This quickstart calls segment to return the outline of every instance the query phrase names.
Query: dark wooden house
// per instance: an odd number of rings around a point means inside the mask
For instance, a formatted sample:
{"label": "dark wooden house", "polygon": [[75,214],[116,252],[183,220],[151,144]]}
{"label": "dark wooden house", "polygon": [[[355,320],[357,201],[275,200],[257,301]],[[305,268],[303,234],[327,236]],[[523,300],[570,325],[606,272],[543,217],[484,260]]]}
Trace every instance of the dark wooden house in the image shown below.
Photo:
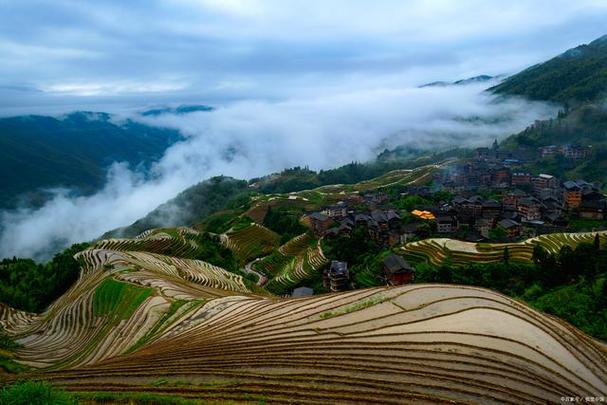
{"label": "dark wooden house", "polygon": [[414,279],[415,275],[415,269],[401,256],[395,254],[391,254],[383,260],[385,278],[388,283],[392,285],[402,285],[411,283]]}

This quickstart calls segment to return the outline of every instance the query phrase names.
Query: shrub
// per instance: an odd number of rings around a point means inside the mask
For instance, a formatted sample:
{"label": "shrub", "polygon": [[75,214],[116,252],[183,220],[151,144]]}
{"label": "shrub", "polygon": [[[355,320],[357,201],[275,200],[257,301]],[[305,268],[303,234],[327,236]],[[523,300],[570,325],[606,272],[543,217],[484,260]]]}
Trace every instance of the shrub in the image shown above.
{"label": "shrub", "polygon": [[40,381],[22,381],[5,387],[0,390],[0,405],[47,405],[51,404],[56,405],[76,405],[78,402],[69,394],[61,390],[52,387],[51,383]]}

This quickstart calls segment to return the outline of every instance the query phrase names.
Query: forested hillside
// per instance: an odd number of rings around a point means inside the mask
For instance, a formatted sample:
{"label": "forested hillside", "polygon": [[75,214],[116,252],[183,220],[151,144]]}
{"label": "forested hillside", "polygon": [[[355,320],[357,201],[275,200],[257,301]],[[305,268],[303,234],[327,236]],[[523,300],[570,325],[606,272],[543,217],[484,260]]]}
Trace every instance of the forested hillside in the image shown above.
{"label": "forested hillside", "polygon": [[566,52],[544,63],[536,65],[508,78],[500,84],[488,90],[498,94],[522,96],[529,99],[555,102],[574,105],[585,102],[598,100],[606,95],[607,87],[607,35],[585,45],[581,45]]}
{"label": "forested hillside", "polygon": [[109,114],[99,113],[76,112],[63,117],[33,116],[23,116],[0,119],[0,196],[0,208],[8,208],[13,206],[22,198],[35,205],[44,201],[44,194],[40,192],[40,188],[64,187],[75,188],[84,193],[94,192],[103,185],[107,167],[114,162],[119,161],[127,162],[132,165],[147,164],[161,157],[166,148],[181,137],[177,131],[151,127],[128,120],[121,123],[114,122]]}
{"label": "forested hillside", "polygon": [[201,182],[185,190],[172,199],[161,205],[142,218],[128,226],[106,233],[103,237],[133,237],[146,230],[152,228],[166,226],[174,226],[182,224],[192,224],[203,219],[212,213],[226,208],[237,207],[248,202],[249,189],[246,181],[224,176],[218,176]]}

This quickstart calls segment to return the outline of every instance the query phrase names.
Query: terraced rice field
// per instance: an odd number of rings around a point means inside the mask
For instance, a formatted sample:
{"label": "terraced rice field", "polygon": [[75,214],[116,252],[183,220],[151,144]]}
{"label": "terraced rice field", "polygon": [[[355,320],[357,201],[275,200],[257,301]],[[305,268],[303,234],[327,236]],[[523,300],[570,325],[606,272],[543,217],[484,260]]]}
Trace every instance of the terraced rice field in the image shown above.
{"label": "terraced rice field", "polygon": [[[30,367],[50,369],[80,366],[128,352],[167,328],[180,317],[201,306],[205,301],[225,297],[251,294],[240,276],[199,260],[185,259],[138,251],[121,251],[91,248],[76,255],[83,265],[79,280],[44,313],[37,315],[15,310],[5,306],[0,306],[0,320],[9,334],[25,346],[16,352],[20,362]],[[178,303],[183,303],[177,312],[174,306]]]}
{"label": "terraced rice field", "polygon": [[233,251],[242,263],[246,263],[252,259],[269,253],[274,249],[278,247],[280,236],[274,232],[256,223],[252,223],[251,225],[242,229],[235,231],[231,231],[221,235],[221,241],[226,247]]}
{"label": "terraced rice field", "polygon": [[399,249],[397,252],[413,263],[428,262],[437,265],[441,264],[448,256],[453,264],[497,262],[503,259],[504,248],[508,247],[511,261],[531,262],[535,245],[539,245],[551,253],[558,253],[563,246],[569,246],[573,248],[583,242],[592,243],[597,233],[602,240],[607,240],[607,232],[601,232],[575,233],[557,233],[543,235],[516,243],[473,243],[444,238],[436,238],[408,243]]}
{"label": "terraced rice field", "polygon": [[278,294],[287,290],[298,284],[303,280],[307,279],[326,265],[328,261],[325,257],[317,240],[312,237],[309,233],[304,233],[292,239],[280,247],[274,252],[255,263],[255,268],[272,278],[264,287],[269,291]]}
{"label": "terraced rice field", "polygon": [[146,231],[132,239],[108,239],[99,241],[93,245],[93,249],[99,249],[119,251],[143,251],[161,253],[165,253],[180,257],[195,257],[199,247],[194,238],[199,235],[199,232],[193,229],[185,227],[180,228],[166,229],[153,229]]}
{"label": "terraced rice field", "polygon": [[269,204],[258,203],[252,207],[243,214],[248,217],[258,224],[262,225],[269,208]]}
{"label": "terraced rice field", "polygon": [[[164,318],[164,324],[133,350],[125,350],[98,357],[92,355],[69,368],[52,363],[50,368],[35,372],[31,376],[50,380],[55,384],[71,391],[131,391],[178,395],[219,401],[329,403],[429,403],[530,404],[559,403],[561,396],[598,396],[607,392],[607,354],[604,346],[566,324],[497,293],[478,288],[435,285],[417,285],[394,288],[378,288],[304,298],[279,300],[248,296],[235,296],[214,299],[198,305],[180,304],[169,317],[156,316],[157,322]],[[50,356],[57,350],[74,350],[59,344],[51,348],[37,348],[39,355]],[[96,318],[90,313],[77,319],[98,319],[97,328],[104,328],[108,318]],[[26,347],[21,355],[28,353],[30,343],[25,339]],[[131,318],[143,316],[138,309]],[[145,309],[151,314],[154,307],[149,305]]]}

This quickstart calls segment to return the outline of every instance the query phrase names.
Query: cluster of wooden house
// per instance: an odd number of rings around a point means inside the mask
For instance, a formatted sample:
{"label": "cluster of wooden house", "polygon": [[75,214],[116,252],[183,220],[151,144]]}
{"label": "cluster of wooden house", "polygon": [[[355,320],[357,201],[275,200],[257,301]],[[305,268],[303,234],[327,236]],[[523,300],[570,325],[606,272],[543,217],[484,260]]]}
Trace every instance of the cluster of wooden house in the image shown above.
{"label": "cluster of wooden house", "polygon": [[388,247],[401,243],[403,238],[403,228],[400,215],[393,209],[389,208],[385,209],[379,208],[372,209],[366,212],[357,212],[351,209],[338,210],[335,207],[326,208],[321,212],[314,212],[306,216],[303,221],[307,223],[317,237],[325,237],[330,238],[342,236],[350,236],[355,228],[360,226],[364,226],[368,233],[369,237],[380,245]]}
{"label": "cluster of wooden house", "polygon": [[506,230],[507,238],[515,238],[521,235],[522,227],[535,228],[538,233],[548,229],[553,231],[557,228],[566,228],[568,218],[575,217],[600,220],[607,219],[607,198],[599,191],[599,185],[582,180],[561,182],[556,177],[549,175],[530,176],[525,175],[529,180],[511,187],[507,190],[501,190],[501,200],[484,198],[478,195],[470,195],[464,192],[457,194],[452,201],[434,209],[438,233],[451,233],[457,231],[462,224],[473,229],[484,238],[489,238],[490,231],[498,226]]}
{"label": "cluster of wooden house", "polygon": [[[404,285],[413,282],[415,277],[415,268],[406,261],[402,256],[391,253],[383,259],[383,279],[387,285]],[[333,260],[323,273],[323,285],[325,289],[334,292],[347,290],[353,287],[347,263],[342,261]],[[301,292],[296,293],[301,295]]]}

